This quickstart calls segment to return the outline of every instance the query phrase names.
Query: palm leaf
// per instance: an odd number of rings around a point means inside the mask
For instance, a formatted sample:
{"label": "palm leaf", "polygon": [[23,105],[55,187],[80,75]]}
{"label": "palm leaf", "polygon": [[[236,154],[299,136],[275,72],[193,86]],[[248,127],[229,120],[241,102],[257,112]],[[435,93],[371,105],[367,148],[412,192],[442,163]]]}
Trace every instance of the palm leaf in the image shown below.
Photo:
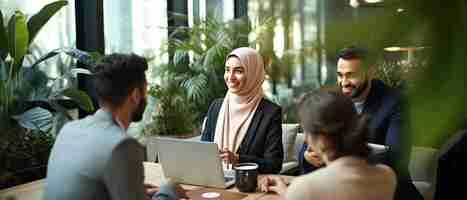
{"label": "palm leaf", "polygon": [[45,109],[39,107],[35,107],[19,115],[12,116],[13,119],[17,120],[20,125],[25,128],[33,130],[39,130],[43,132],[46,132],[52,128],[52,118],[53,116],[51,112]]}
{"label": "palm leaf", "polygon": [[186,59],[188,55],[186,51],[180,50],[176,50],[174,54],[174,65],[176,65],[183,64],[183,63]]}
{"label": "palm leaf", "polygon": [[28,41],[29,45],[35,38],[37,34],[44,25],[48,22],[50,18],[54,15],[64,6],[68,4],[69,3],[65,0],[60,0],[62,1],[57,1],[49,4],[45,6],[37,13],[30,18],[27,24],[30,36]]}
{"label": "palm leaf", "polygon": [[219,62],[216,62],[216,59],[218,59],[218,50],[215,45],[215,47],[211,48],[206,52],[206,56],[205,56],[203,64],[204,68],[209,69],[207,70],[215,68],[213,65]]}
{"label": "palm leaf", "polygon": [[186,89],[188,97],[193,100],[196,101],[200,101],[204,100],[206,92],[206,88],[208,88],[208,81],[207,77],[203,74],[199,74],[199,75],[192,77],[191,78],[186,80],[182,83],[182,87]]}

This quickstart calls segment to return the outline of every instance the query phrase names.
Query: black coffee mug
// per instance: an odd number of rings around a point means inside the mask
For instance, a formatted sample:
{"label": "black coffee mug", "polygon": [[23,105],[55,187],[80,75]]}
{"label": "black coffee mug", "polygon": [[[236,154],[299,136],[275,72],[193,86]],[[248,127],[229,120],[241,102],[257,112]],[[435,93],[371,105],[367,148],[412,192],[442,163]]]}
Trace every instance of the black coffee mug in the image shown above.
{"label": "black coffee mug", "polygon": [[234,167],[235,171],[235,185],[241,193],[242,192],[255,192],[257,187],[258,167],[259,166],[255,163],[239,163]]}

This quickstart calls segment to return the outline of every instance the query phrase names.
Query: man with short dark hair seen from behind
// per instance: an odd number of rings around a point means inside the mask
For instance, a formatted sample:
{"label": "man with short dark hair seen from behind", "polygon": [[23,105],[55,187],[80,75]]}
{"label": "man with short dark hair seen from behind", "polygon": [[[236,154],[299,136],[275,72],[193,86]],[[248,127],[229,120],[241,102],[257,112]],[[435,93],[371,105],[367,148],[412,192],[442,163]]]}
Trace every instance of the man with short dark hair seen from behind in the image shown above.
{"label": "man with short dark hair seen from behind", "polygon": [[94,76],[96,91],[101,108],[93,115],[77,121],[70,122],[63,127],[56,139],[49,159],[45,184],[45,200],[82,200],[101,199],[124,200],[140,200],[149,198],[161,200],[176,199],[184,196],[184,191],[177,185],[168,181],[159,188],[154,186],[144,185],[144,171],[143,167],[144,153],[144,148],[137,140],[128,136],[126,132],[131,122],[141,121],[146,106],[147,90],[147,83],[145,73],[148,67],[147,61],[143,58],[133,54],[129,55],[123,54],[113,54],[101,58],[94,71]]}
{"label": "man with short dark hair seen from behind", "polygon": [[[371,143],[387,146],[387,151],[381,154],[372,155],[374,160],[391,166],[397,175],[398,181],[395,197],[396,200],[403,199],[424,199],[413,184],[408,171],[408,162],[410,153],[411,143],[409,135],[404,135],[401,131],[401,99],[398,91],[386,85],[380,80],[374,78],[375,65],[368,56],[368,52],[364,49],[359,47],[351,46],[340,51],[338,55],[337,70],[337,83],[341,92],[345,95],[351,98],[358,113],[366,115],[370,118],[370,122],[369,126],[370,130],[369,141]],[[308,145],[304,144],[299,154],[299,157],[302,173],[307,173],[322,166],[323,164],[319,157]]]}

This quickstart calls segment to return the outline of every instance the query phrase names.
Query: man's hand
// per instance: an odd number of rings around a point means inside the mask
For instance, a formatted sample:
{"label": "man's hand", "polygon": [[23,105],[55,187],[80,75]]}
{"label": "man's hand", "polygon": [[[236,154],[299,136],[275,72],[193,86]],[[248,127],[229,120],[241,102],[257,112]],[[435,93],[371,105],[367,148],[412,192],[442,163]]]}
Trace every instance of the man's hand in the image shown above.
{"label": "man's hand", "polygon": [[149,184],[145,184],[145,192],[147,196],[148,196],[150,200],[156,193],[160,192],[165,194],[169,192],[171,193],[175,193],[176,196],[181,199],[188,199],[187,195],[187,191],[184,189],[177,183],[173,181],[169,178],[168,178],[162,182],[160,187],[153,185]]}
{"label": "man's hand", "polygon": [[189,197],[187,195],[187,191],[180,186],[179,184],[175,184],[175,190],[178,197],[182,199],[189,199]]}
{"label": "man's hand", "polygon": [[146,196],[150,199],[151,199],[153,195],[157,193],[159,191],[159,187],[151,184],[144,184],[144,188]]}
{"label": "man's hand", "polygon": [[259,186],[258,186],[262,192],[273,192],[278,194],[282,197],[285,193],[287,189],[287,185],[284,179],[279,176],[266,176],[259,181]]}

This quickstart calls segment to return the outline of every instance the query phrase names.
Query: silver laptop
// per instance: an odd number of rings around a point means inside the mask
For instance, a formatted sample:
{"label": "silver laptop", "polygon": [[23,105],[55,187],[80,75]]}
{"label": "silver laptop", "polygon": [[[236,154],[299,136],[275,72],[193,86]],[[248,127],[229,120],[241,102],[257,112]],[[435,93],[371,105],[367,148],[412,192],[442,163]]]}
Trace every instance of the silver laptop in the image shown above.
{"label": "silver laptop", "polygon": [[224,173],[222,162],[219,155],[217,144],[211,142],[191,141],[169,138],[156,138],[156,146],[160,162],[162,166],[164,176],[180,183],[219,188],[227,188],[234,184],[234,173],[231,171]]}

